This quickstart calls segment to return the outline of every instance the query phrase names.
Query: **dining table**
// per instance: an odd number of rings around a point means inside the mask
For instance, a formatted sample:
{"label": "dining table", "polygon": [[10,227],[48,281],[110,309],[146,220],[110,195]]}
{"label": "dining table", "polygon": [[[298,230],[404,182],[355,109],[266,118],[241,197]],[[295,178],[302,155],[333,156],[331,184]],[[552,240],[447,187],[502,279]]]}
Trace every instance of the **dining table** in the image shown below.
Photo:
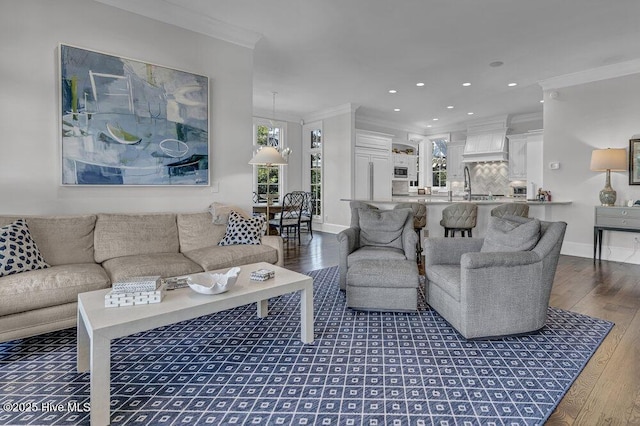
{"label": "dining table", "polygon": [[[268,210],[268,219],[269,221],[275,218],[275,215],[282,212],[282,205],[278,203],[269,204],[268,207],[266,202],[264,203],[259,203],[253,204],[252,210],[254,214],[263,214],[267,215]],[[269,235],[278,235],[277,231],[269,226]]]}

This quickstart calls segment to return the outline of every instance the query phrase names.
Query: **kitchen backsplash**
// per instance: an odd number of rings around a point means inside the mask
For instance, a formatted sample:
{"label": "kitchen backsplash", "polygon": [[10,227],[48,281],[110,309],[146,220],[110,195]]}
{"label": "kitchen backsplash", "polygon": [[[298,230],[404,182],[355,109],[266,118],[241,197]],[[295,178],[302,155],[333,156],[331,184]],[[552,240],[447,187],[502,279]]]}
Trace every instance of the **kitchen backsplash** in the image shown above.
{"label": "kitchen backsplash", "polygon": [[[471,163],[468,165],[470,170],[472,192],[475,194],[480,194],[509,195],[508,162],[488,162],[486,163]],[[451,186],[462,189],[462,180],[461,182]]]}

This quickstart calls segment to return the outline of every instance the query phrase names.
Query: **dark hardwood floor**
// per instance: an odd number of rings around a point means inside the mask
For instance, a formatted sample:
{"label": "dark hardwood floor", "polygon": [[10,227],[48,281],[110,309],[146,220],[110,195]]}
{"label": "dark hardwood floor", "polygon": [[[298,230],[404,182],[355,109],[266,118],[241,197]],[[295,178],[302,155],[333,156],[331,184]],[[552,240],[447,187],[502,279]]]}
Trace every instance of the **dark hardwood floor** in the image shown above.
{"label": "dark hardwood floor", "polygon": [[[595,265],[591,259],[561,255],[550,301],[551,306],[608,320],[616,324],[563,399],[548,421],[546,425],[640,425],[640,265],[604,261]],[[315,232],[313,239],[306,233],[302,233],[302,244],[285,243],[285,267],[292,270],[304,272],[338,265],[338,246],[335,234]]]}

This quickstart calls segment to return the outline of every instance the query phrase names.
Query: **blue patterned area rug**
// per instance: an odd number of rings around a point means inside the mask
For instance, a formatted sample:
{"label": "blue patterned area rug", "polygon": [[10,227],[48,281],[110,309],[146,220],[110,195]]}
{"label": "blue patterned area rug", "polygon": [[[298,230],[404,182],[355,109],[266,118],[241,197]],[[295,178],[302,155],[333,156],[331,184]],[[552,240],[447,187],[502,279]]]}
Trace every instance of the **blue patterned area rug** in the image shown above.
{"label": "blue patterned area rug", "polygon": [[[116,340],[112,345],[111,424],[174,425],[540,425],[547,419],[614,324],[579,314],[550,308],[547,326],[537,334],[487,341],[466,341],[437,314],[422,303],[419,313],[365,313],[345,308],[345,294],[338,290],[338,269],[334,267],[309,273],[314,277],[315,343],[306,346],[300,342],[298,294],[271,299],[269,317],[257,319],[254,304]],[[65,425],[88,424],[89,374],[76,374],[75,329],[0,344],[0,425]]]}

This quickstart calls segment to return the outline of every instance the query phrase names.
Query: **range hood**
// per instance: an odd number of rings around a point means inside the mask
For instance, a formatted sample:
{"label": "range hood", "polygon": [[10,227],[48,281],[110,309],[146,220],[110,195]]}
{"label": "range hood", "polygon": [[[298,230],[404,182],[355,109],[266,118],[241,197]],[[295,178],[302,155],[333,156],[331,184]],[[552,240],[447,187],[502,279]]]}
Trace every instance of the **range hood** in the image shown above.
{"label": "range hood", "polygon": [[468,133],[463,153],[463,162],[479,162],[502,161],[508,161],[508,145],[506,137],[507,129],[501,129],[488,132],[476,133]]}

